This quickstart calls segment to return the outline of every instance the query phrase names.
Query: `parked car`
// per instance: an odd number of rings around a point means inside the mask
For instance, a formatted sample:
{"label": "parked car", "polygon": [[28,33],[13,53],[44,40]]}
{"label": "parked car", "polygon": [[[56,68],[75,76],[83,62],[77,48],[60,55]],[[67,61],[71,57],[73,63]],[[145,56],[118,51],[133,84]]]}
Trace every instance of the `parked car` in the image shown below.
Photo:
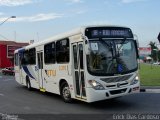
{"label": "parked car", "polygon": [[7,75],[7,74],[10,75],[14,75],[15,73],[14,68],[12,67],[7,67],[3,69],[2,70],[2,74]]}

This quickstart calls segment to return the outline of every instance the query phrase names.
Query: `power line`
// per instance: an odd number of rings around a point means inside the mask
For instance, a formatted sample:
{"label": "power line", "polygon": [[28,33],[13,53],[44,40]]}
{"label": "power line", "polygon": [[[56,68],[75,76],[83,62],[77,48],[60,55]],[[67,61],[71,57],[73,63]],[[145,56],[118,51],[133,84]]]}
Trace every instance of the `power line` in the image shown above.
{"label": "power line", "polygon": [[6,40],[10,40],[8,38],[0,34],[0,37]]}

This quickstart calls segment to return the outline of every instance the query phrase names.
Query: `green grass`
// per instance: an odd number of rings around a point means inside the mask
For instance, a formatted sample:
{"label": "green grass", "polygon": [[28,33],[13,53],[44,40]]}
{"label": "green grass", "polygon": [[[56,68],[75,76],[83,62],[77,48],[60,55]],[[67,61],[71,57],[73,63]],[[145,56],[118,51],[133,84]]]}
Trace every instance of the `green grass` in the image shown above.
{"label": "green grass", "polygon": [[140,75],[141,85],[146,86],[160,86],[160,65],[158,66],[146,64],[140,64],[140,70],[139,71]]}

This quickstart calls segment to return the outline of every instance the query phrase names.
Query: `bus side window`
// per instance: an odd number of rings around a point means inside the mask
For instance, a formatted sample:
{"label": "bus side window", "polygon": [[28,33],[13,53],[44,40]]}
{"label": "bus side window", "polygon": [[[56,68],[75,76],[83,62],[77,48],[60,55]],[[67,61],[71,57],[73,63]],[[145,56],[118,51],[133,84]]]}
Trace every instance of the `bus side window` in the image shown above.
{"label": "bus side window", "polygon": [[28,65],[29,61],[28,50],[24,52],[21,60],[22,65]]}
{"label": "bus side window", "polygon": [[44,47],[44,62],[47,64],[55,63],[55,59],[56,61],[55,56],[55,42],[51,42],[53,43],[46,44]]}
{"label": "bus side window", "polygon": [[69,61],[69,39],[62,39],[64,40],[57,41],[56,44],[56,57],[57,63],[68,63]]}
{"label": "bus side window", "polygon": [[31,49],[29,51],[29,59],[28,63],[32,65],[36,64],[36,57],[35,48]]}
{"label": "bus side window", "polygon": [[22,65],[26,65],[26,61],[25,58],[21,58],[23,59],[21,61]]}

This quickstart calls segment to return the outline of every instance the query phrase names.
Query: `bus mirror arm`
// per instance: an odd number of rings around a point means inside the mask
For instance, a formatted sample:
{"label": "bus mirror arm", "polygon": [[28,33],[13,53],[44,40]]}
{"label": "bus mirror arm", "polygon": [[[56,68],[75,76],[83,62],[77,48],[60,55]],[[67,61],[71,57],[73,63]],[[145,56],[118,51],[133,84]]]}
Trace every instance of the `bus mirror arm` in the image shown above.
{"label": "bus mirror arm", "polygon": [[136,49],[137,59],[139,59],[139,50],[138,52],[139,47],[137,42],[139,41],[135,40],[134,41],[135,47]]}
{"label": "bus mirror arm", "polygon": [[84,37],[85,45],[85,51],[86,55],[89,55],[90,53],[90,48],[89,41],[87,37]]}
{"label": "bus mirror arm", "polygon": [[90,53],[90,49],[89,44],[85,44],[85,51],[86,55],[89,55]]}

